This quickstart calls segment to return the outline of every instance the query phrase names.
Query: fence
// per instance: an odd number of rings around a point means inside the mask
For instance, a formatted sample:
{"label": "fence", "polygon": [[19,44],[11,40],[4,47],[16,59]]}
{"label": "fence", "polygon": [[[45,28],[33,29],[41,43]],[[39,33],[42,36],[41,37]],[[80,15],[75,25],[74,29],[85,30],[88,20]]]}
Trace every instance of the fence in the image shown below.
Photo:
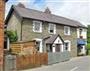
{"label": "fence", "polygon": [[35,41],[28,41],[26,42],[19,42],[10,44],[10,46],[12,53],[17,54],[32,54],[36,53],[36,48],[35,50],[36,44],[35,46]]}
{"label": "fence", "polygon": [[6,55],[5,58],[5,71],[13,71],[26,69],[31,68],[38,67],[42,65],[53,64],[69,60],[70,58],[70,53],[67,51],[61,52],[49,53],[51,52],[47,53],[41,53],[37,52],[36,48],[35,41],[31,41],[27,42],[23,42],[10,44],[12,45],[10,46],[12,51],[12,53],[16,54],[14,55]]}
{"label": "fence", "polygon": [[6,55],[5,58],[5,69],[4,67],[5,71],[13,71],[25,69],[31,68],[38,67],[42,65],[47,65],[48,63],[48,57],[47,53],[36,53],[38,54],[24,55]]}
{"label": "fence", "polygon": [[17,56],[16,59],[16,65],[18,70],[23,69],[31,68],[38,67],[42,65],[47,65],[48,63],[47,53],[39,53],[30,55],[22,56]]}

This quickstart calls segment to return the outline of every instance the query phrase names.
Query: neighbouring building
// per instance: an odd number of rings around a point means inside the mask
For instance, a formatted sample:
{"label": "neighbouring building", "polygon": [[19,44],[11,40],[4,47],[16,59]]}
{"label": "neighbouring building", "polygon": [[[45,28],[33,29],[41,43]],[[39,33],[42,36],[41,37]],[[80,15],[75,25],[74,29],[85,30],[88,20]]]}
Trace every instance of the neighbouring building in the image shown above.
{"label": "neighbouring building", "polygon": [[87,28],[85,27],[78,27],[77,30],[77,43],[78,51],[78,55],[86,55],[86,51],[87,39]]}
{"label": "neighbouring building", "polygon": [[[48,7],[44,12],[31,9],[26,8],[23,4],[18,4],[17,6],[13,5],[10,10],[5,22],[7,26],[6,30],[12,30],[17,31],[18,39],[18,41],[25,41],[36,40],[36,45],[37,45],[36,49],[40,52],[42,53],[43,52],[60,52],[69,51],[71,55],[71,57],[73,57],[77,56],[77,49],[78,51],[77,43],[77,39],[81,37],[82,36],[78,34],[81,34],[81,31],[77,31],[82,28],[83,28],[87,28],[79,22],[63,17],[52,14],[50,10],[49,9]],[[85,30],[85,32],[83,32],[84,36],[86,36],[86,29]]]}
{"label": "neighbouring building", "polygon": [[3,57],[4,53],[3,55],[4,51],[3,53],[4,40],[4,17],[5,13],[4,15],[5,11],[5,2],[8,0],[0,0],[0,71],[3,71],[3,60],[4,58]]}

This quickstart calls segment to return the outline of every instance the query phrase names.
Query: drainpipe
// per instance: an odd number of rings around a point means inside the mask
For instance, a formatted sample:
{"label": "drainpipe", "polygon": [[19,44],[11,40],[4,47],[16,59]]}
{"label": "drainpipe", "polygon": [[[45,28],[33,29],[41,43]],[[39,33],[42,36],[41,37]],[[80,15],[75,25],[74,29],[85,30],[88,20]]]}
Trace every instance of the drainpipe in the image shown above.
{"label": "drainpipe", "polygon": [[22,17],[21,24],[21,35],[20,33],[21,37],[20,35],[20,41],[22,41],[22,27],[23,23],[23,19]]}

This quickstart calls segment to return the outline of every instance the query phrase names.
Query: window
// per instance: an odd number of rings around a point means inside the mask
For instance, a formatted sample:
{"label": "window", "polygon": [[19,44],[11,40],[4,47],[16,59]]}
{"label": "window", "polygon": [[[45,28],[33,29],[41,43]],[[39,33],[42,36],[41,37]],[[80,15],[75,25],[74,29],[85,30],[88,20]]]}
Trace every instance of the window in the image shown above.
{"label": "window", "polygon": [[52,52],[52,45],[46,45],[47,47],[47,52]]}
{"label": "window", "polygon": [[66,35],[70,35],[70,27],[66,26],[64,26],[64,34]]}
{"label": "window", "polygon": [[38,52],[40,49],[40,41],[36,41],[36,48]]}
{"label": "window", "polygon": [[42,39],[35,38],[37,39],[35,39],[36,41],[36,47],[37,51],[42,52],[43,52],[42,47]]}
{"label": "window", "polygon": [[56,32],[56,25],[54,24],[49,23],[49,33],[51,34],[55,34]]}
{"label": "window", "polygon": [[36,32],[42,32],[42,22],[38,21],[33,21],[33,31]]}
{"label": "window", "polygon": [[80,37],[82,34],[83,29],[80,29],[79,31],[80,33]]}
{"label": "window", "polygon": [[69,51],[71,50],[71,44],[69,40],[66,40],[64,44],[64,50]]}

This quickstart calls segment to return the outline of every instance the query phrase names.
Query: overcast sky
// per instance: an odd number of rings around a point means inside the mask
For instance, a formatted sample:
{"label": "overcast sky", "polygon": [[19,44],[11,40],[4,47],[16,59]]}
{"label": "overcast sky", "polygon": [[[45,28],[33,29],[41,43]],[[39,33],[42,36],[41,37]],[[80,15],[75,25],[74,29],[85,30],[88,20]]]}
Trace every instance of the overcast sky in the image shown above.
{"label": "overcast sky", "polygon": [[88,24],[90,25],[90,0],[9,0],[6,4],[6,14],[7,14],[12,4],[16,4],[15,5],[19,3],[19,2],[23,3],[26,7],[33,9],[44,11],[46,7],[49,7],[53,14],[54,14],[65,17],[75,20],[79,21],[80,22],[85,25],[89,25]]}

